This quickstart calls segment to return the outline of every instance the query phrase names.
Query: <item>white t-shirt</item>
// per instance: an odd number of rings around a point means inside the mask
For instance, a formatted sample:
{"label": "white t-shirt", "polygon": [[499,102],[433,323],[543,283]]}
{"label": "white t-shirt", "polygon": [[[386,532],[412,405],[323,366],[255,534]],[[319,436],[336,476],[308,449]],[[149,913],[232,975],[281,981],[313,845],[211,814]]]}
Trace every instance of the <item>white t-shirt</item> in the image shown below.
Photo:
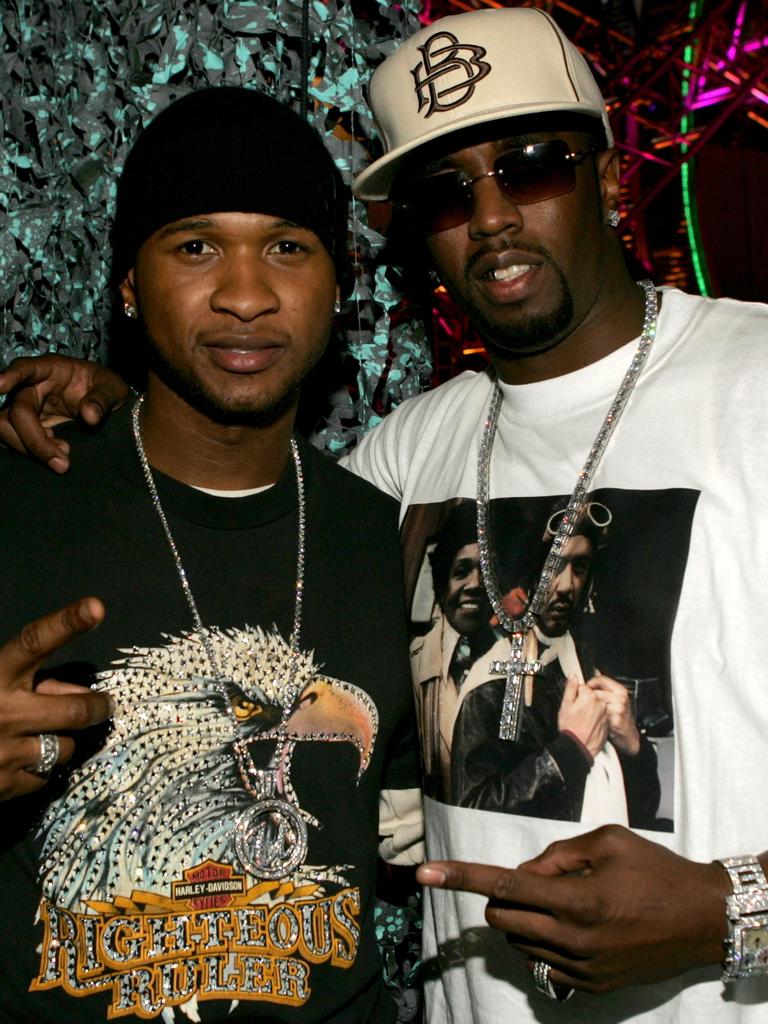
{"label": "white t-shirt", "polygon": [[[768,625],[768,407],[764,395],[768,374],[768,306],[694,297],[672,289],[664,291],[657,336],[647,363],[592,484],[594,499],[611,512],[611,524],[595,545],[592,590],[572,623],[574,634],[597,650],[600,670],[623,680],[635,697],[638,718],[657,757],[662,799],[643,835],[697,861],[768,849]],[[595,998],[578,992],[564,1008],[536,993],[523,956],[484,922],[484,897],[431,889],[426,896],[425,946],[431,1023],[481,1024],[533,1021],[755,1024],[768,1020],[768,978],[740,982],[724,997],[717,967],[690,972],[668,981]],[[540,383],[503,387],[504,397],[492,458],[491,501],[499,552],[518,533],[529,546],[559,498],[569,493],[635,349],[634,341],[582,370]],[[405,402],[351,454],[347,466],[402,501],[406,577],[412,580],[414,610],[428,574],[425,553],[435,531],[456,499],[474,500],[479,446],[492,386],[491,375],[466,373],[426,395]],[[431,859],[460,859],[514,867],[552,842],[586,832],[579,820],[554,820],[540,804],[522,813],[483,809],[482,802],[458,807],[427,798],[427,851]]]}

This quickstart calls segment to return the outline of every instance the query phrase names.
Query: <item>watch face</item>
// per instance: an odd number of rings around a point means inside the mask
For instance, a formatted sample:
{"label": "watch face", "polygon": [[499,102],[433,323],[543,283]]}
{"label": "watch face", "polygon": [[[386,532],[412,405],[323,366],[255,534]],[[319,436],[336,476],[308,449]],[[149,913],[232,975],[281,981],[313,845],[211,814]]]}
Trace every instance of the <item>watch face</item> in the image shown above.
{"label": "watch face", "polygon": [[758,955],[762,952],[764,957],[768,956],[768,928],[750,928],[745,930],[742,937],[743,948],[745,952],[749,951],[752,955]]}
{"label": "watch face", "polygon": [[761,973],[768,973],[768,914],[760,914],[753,917],[749,922],[743,921],[738,930],[740,934],[740,955],[739,976]]}

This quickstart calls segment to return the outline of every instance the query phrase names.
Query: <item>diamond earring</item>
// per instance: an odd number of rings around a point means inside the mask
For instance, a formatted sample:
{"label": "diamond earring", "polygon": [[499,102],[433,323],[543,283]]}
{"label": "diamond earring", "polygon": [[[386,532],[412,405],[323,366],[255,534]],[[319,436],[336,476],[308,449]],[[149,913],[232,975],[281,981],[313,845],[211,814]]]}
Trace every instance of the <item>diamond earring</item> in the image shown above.
{"label": "diamond earring", "polygon": [[610,209],[607,215],[607,222],[610,227],[615,228],[619,227],[620,219],[620,215],[617,209]]}
{"label": "diamond earring", "polygon": [[334,315],[338,315],[341,311],[341,302],[338,298],[334,304],[333,309]]}
{"label": "diamond earring", "polygon": [[130,319],[136,319],[138,314],[136,308],[133,304],[126,302],[123,307],[125,316]]}

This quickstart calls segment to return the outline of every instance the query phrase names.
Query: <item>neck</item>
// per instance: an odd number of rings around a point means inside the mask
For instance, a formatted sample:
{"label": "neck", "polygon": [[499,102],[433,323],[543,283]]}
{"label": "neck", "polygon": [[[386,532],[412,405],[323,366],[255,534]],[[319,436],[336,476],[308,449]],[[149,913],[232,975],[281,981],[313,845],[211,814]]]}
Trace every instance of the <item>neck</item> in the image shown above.
{"label": "neck", "polygon": [[197,409],[151,375],[141,413],[142,436],[148,460],[152,467],[179,481],[193,486],[218,490],[244,490],[270,485],[279,478],[289,458],[291,437],[295,418],[297,398],[271,422],[256,425],[219,423]]}
{"label": "neck", "polygon": [[603,358],[640,335],[643,323],[644,303],[643,292],[627,274],[623,273],[614,280],[604,281],[586,309],[574,310],[574,320],[565,334],[554,340],[550,348],[544,351],[511,357],[494,351],[492,339],[488,339],[490,359],[501,381],[511,384],[527,384],[558,377],[583,368]]}

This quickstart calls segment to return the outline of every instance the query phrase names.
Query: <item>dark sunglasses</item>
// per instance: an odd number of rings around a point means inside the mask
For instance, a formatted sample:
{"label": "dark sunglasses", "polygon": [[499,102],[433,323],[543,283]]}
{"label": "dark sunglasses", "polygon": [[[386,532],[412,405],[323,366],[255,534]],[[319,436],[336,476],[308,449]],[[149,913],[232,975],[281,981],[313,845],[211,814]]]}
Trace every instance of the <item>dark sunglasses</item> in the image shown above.
{"label": "dark sunglasses", "polygon": [[499,190],[515,205],[529,205],[570,192],[575,187],[576,177],[575,167],[596,149],[590,148],[572,153],[564,140],[554,139],[509,150],[494,161],[493,169],[473,179],[458,171],[447,171],[430,176],[410,184],[394,201],[396,206],[405,208],[415,219],[420,228],[427,234],[434,234],[463,224],[471,218],[474,205],[473,187],[481,178],[494,177]]}

